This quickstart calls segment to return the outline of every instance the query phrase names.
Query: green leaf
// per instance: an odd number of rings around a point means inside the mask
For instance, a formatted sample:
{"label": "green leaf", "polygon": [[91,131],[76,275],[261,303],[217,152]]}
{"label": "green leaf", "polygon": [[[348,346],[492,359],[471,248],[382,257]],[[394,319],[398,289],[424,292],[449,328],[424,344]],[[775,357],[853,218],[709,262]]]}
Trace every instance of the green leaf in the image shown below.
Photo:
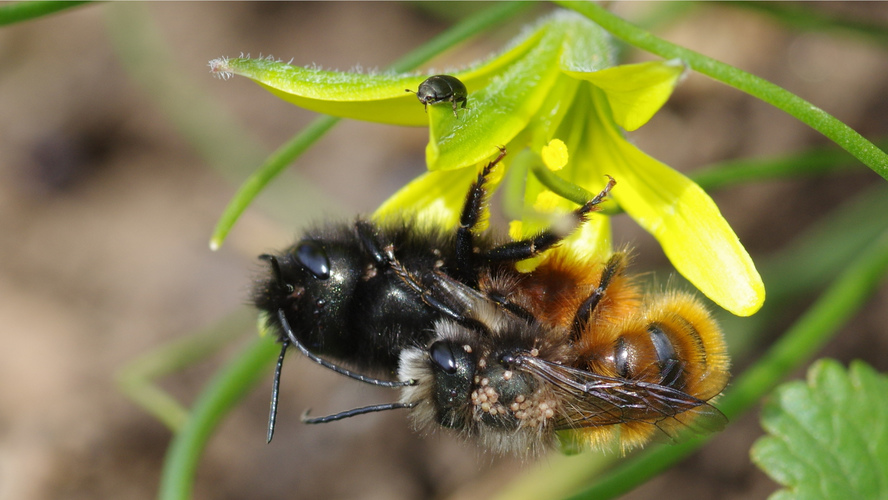
{"label": "green leaf", "polygon": [[821,359],[809,369],[807,383],[797,381],[783,384],[765,404],[762,414],[762,425],[769,434],[757,441],[751,451],[753,461],[773,479],[787,488],[777,493],[775,497],[790,499],[888,498],[888,397],[888,379],[861,361],[853,361],[847,373],[837,361]]}

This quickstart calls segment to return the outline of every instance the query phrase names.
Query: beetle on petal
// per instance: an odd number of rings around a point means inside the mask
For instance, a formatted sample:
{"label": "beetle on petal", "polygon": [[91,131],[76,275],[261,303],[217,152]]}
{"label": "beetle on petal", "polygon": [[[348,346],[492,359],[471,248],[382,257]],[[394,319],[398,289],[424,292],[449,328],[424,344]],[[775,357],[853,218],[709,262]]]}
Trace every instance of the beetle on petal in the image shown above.
{"label": "beetle on petal", "polygon": [[428,78],[420,84],[416,92],[409,89],[404,89],[408,92],[415,93],[419,101],[423,104],[426,109],[429,104],[434,104],[442,102],[451,102],[454,115],[458,118],[457,111],[459,102],[465,110],[467,103],[467,90],[464,84],[458,78],[448,75],[435,75]]}

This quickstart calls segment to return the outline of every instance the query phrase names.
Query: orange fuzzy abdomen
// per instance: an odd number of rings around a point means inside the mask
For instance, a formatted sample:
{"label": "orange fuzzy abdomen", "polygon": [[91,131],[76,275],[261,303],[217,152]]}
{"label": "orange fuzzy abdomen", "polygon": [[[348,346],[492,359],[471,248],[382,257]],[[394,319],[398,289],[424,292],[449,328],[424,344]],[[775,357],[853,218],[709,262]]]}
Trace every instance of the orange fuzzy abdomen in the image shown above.
{"label": "orange fuzzy abdomen", "polygon": [[[581,265],[553,256],[531,273],[524,281],[523,292],[528,295],[533,306],[533,314],[543,322],[565,328],[573,328],[573,323],[579,309],[585,301],[599,286],[604,263]],[[639,291],[629,278],[618,274],[611,282],[589,321],[600,323],[612,323],[627,315],[633,314],[640,306],[641,302]]]}

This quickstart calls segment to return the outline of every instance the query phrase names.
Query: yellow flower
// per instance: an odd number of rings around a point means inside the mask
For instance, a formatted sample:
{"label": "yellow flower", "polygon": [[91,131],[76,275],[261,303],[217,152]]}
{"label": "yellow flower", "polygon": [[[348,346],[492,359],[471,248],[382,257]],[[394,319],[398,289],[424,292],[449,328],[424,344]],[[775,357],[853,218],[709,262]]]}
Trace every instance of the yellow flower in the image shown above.
{"label": "yellow flower", "polygon": [[[212,70],[225,77],[235,74],[251,78],[281,98],[305,108],[342,117],[408,126],[429,126],[430,140],[426,149],[427,172],[400,190],[377,210],[376,216],[409,210],[442,224],[455,224],[466,193],[477,172],[477,167],[496,155],[498,146],[507,146],[513,170],[521,150],[530,150],[529,160],[556,170],[558,178],[597,195],[611,175],[617,182],[610,198],[657,239],[676,269],[717,304],[738,315],[751,315],[761,307],[765,294],[762,281],[745,249],[708,195],[685,176],[640,151],[625,139],[623,130],[633,131],[648,121],[666,101],[686,69],[680,61],[661,61],[614,66],[610,39],[600,27],[579,15],[560,11],[543,20],[501,54],[466,69],[450,73],[467,85],[468,105],[455,116],[450,103],[428,106],[427,114],[408,89],[416,89],[429,74],[359,74],[298,67],[268,59],[218,59],[210,62]],[[570,211],[576,203],[554,195],[535,175],[524,178],[524,212],[522,220],[511,225],[510,234],[515,238],[532,233],[548,222],[537,211]],[[612,251],[608,217],[594,217],[566,242],[579,255],[602,258]]]}

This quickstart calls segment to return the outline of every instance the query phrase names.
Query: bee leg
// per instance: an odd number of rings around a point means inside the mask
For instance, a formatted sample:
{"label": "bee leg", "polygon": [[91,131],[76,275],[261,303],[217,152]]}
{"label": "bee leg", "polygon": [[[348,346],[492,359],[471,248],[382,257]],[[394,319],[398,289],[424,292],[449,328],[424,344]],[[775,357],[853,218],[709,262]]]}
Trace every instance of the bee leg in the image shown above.
{"label": "bee leg", "polygon": [[472,231],[482,217],[487,195],[484,185],[487,177],[495,166],[499,163],[506,154],[506,148],[500,147],[500,154],[479,173],[477,179],[470,189],[461,213],[459,227],[456,234],[455,247],[456,278],[466,284],[474,287],[477,283],[475,272],[477,262],[474,254],[473,235]]}
{"label": "bee leg", "polygon": [[522,319],[531,324],[536,321],[536,317],[531,313],[522,307],[509,301],[507,296],[501,294],[495,291],[488,291],[487,297]]}
{"label": "bee leg", "polygon": [[573,335],[576,339],[582,332],[595,309],[605,294],[607,288],[613,278],[620,274],[625,266],[625,256],[621,253],[616,253],[610,257],[605,265],[598,285],[592,293],[579,307],[574,317],[573,326]]}
{"label": "bee leg", "polygon": [[608,176],[610,180],[605,187],[599,194],[571,213],[573,223],[565,229],[550,228],[534,236],[502,245],[489,250],[484,256],[486,260],[494,262],[503,261],[514,262],[535,256],[557,244],[587,220],[589,213],[595,210],[596,206],[602,202],[616,182],[612,177]]}

